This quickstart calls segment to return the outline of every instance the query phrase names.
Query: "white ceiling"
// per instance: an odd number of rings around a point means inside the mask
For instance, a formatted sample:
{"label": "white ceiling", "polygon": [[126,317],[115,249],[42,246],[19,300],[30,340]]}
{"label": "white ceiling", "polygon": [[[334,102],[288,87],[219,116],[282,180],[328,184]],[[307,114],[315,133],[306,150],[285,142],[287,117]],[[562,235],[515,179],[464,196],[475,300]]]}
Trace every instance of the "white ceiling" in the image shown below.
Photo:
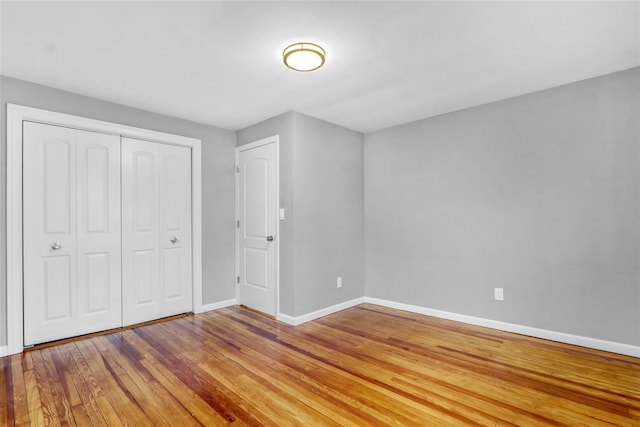
{"label": "white ceiling", "polygon": [[[293,109],[359,131],[366,132],[527,93],[640,65],[639,29],[640,2],[628,2],[268,2],[154,1],[132,2],[1,2],[1,74],[159,113],[236,130]],[[298,40],[320,43],[327,51],[327,65],[314,73],[299,73],[286,69],[281,62],[281,49]]]}

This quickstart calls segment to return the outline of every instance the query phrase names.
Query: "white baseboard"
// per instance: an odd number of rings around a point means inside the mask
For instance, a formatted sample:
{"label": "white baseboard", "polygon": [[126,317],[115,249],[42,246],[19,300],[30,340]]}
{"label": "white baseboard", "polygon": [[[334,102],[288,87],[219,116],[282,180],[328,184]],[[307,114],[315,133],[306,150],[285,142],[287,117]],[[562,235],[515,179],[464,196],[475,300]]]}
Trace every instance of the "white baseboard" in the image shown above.
{"label": "white baseboard", "polygon": [[365,297],[362,297],[341,303],[322,309],[296,317],[280,313],[278,313],[276,319],[285,323],[296,326],[301,324],[336,312],[361,304],[365,302]]}
{"label": "white baseboard", "polygon": [[460,322],[479,326],[536,337],[579,346],[621,354],[636,357],[640,357],[640,346],[636,346],[622,343],[608,341],[565,333],[553,331],[481,318],[438,310],[434,309],[375,298],[365,297],[365,302],[369,303],[406,311]]}
{"label": "white baseboard", "polygon": [[4,345],[6,346],[0,346],[0,357],[3,357],[9,355],[8,346]]}
{"label": "white baseboard", "polygon": [[203,304],[201,313],[205,312],[219,309],[235,305],[237,305],[237,301],[234,297],[233,299],[225,300],[204,305]]}

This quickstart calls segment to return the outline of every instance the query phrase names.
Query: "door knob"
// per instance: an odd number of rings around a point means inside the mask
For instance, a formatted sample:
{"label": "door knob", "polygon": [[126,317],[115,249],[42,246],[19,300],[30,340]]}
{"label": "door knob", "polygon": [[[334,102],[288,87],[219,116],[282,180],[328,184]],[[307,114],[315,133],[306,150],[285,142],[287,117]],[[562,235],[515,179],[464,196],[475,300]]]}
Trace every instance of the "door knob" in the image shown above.
{"label": "door knob", "polygon": [[274,237],[272,236],[267,236],[266,239],[267,241],[272,242],[274,239]]}
{"label": "door knob", "polygon": [[173,238],[172,236],[171,243],[174,244],[178,241],[178,238],[174,236]]}
{"label": "door knob", "polygon": [[55,251],[60,250],[62,246],[61,243],[57,242],[55,242],[51,245],[51,249],[53,249]]}

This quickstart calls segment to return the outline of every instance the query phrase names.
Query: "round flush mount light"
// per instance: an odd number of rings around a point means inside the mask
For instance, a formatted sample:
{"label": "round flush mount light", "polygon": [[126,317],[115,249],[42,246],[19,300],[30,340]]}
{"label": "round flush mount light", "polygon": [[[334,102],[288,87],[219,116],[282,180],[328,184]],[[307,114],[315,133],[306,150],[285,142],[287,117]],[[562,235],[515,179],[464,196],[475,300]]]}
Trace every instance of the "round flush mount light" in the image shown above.
{"label": "round flush mount light", "polygon": [[317,44],[305,42],[298,42],[290,45],[283,50],[283,63],[289,68],[296,71],[305,72],[313,71],[323,66],[325,62],[325,50]]}

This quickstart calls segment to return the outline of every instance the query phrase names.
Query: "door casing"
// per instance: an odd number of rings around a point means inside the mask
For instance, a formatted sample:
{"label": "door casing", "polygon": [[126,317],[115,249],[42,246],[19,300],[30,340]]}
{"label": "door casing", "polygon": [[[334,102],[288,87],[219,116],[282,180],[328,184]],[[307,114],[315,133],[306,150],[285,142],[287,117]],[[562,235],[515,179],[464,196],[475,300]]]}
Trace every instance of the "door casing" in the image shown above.
{"label": "door casing", "polygon": [[190,147],[192,151],[192,224],[193,312],[198,313],[203,312],[202,297],[202,257],[201,146],[201,140],[187,137],[92,119],[13,104],[7,104],[7,150],[6,215],[7,227],[6,231],[7,287],[7,347],[0,349],[0,356],[18,353],[24,350],[23,331],[23,268],[22,207],[22,162],[23,120],[90,131],[117,135],[124,137],[174,145]]}
{"label": "door casing", "polygon": [[[276,272],[275,276],[276,280],[275,288],[276,300],[276,319],[280,314],[280,224],[279,214],[280,206],[280,167],[279,144],[279,135],[275,135],[236,147],[235,157],[236,176],[235,183],[236,205],[236,221],[239,221],[240,215],[240,197],[239,174],[240,152],[252,149],[269,144],[275,144],[276,150],[276,202],[274,207],[275,211],[276,224],[275,253],[276,259],[275,263],[276,267]],[[240,276],[240,240],[239,229],[236,225],[235,233],[236,239],[236,277]],[[236,280],[236,301],[240,302],[239,288],[239,284]]]}

